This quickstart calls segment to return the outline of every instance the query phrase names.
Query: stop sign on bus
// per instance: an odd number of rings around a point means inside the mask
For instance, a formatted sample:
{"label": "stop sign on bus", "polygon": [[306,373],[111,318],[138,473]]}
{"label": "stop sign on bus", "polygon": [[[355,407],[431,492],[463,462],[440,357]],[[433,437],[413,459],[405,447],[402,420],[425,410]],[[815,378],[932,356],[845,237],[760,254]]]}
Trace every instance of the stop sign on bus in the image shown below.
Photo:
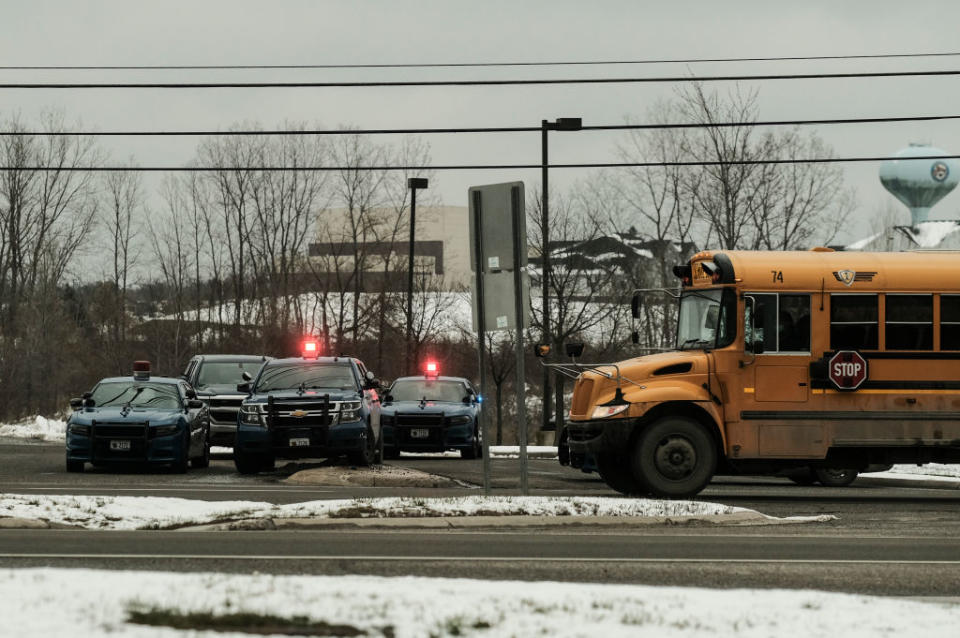
{"label": "stop sign on bus", "polygon": [[828,376],[832,383],[840,390],[856,390],[868,377],[867,360],[857,351],[839,351],[830,358],[828,365]]}

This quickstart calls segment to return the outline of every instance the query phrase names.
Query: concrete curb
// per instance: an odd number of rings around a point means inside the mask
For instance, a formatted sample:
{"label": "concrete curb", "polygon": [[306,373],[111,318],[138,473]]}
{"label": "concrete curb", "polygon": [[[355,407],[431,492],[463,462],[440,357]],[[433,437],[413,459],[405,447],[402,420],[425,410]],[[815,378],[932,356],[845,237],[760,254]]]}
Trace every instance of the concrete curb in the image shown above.
{"label": "concrete curb", "polygon": [[[870,474],[858,476],[853,485],[858,485],[896,487],[909,487],[933,489],[956,490],[960,489],[960,479],[956,479],[949,477],[925,478],[909,479],[887,476],[877,476]],[[920,477],[924,475],[916,475]]]}
{"label": "concrete curb", "polygon": [[302,518],[250,519],[178,528],[176,531],[231,531],[311,529],[457,529],[591,527],[613,527],[628,528],[656,526],[759,526],[826,522],[833,519],[818,519],[818,517],[772,518],[756,512],[737,512],[729,514],[643,517],[619,516],[540,516],[518,515],[496,516],[470,516],[383,518]]}

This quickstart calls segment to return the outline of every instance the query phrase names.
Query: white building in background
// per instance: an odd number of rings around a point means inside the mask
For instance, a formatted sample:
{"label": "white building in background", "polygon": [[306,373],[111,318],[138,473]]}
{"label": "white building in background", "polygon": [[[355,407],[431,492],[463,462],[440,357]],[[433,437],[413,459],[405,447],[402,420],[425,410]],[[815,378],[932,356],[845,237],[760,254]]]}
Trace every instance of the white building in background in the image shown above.
{"label": "white building in background", "polygon": [[[418,206],[416,212],[416,229],[414,247],[414,268],[416,272],[435,275],[445,290],[458,290],[469,286],[471,280],[468,215],[467,206]],[[367,239],[358,246],[365,262],[364,280],[373,289],[379,289],[386,277],[390,289],[405,290],[409,250],[409,218],[405,215],[402,224],[393,240],[386,239],[390,234],[390,224],[396,220],[396,211],[374,209],[366,213],[367,219],[378,220],[366,234]],[[308,254],[316,269],[323,268],[331,275],[336,268],[345,273],[353,268],[353,240],[349,228],[347,208],[322,210],[318,215],[317,234],[315,240],[309,244]],[[385,272],[388,257],[391,264],[390,273]]]}
{"label": "white building in background", "polygon": [[911,225],[893,225],[873,235],[845,246],[845,250],[868,251],[944,250],[960,250],[960,220],[929,220],[931,208],[955,188],[960,178],[960,163],[953,159],[941,159],[947,152],[929,145],[911,144],[895,154],[896,159],[886,161],[880,166],[879,177],[884,187],[909,209],[911,217]]}

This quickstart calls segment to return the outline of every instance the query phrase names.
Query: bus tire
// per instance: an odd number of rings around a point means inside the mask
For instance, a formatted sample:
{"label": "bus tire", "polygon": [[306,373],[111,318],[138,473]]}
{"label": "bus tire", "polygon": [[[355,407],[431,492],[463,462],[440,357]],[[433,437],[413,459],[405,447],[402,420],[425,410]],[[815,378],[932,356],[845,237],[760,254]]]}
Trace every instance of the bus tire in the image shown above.
{"label": "bus tire", "polygon": [[845,487],[851,484],[858,477],[858,470],[848,468],[842,469],[815,467],[812,472],[818,482],[827,487]]}
{"label": "bus tire", "polygon": [[665,416],[655,421],[641,431],[635,440],[632,457],[632,472],[651,495],[667,498],[684,498],[696,495],[708,484],[715,472],[717,463],[717,449],[714,439],[702,424],[691,418],[680,416]]}
{"label": "bus tire", "polygon": [[608,486],[620,493],[629,496],[642,496],[646,494],[641,483],[637,481],[632,471],[629,457],[618,455],[608,452],[602,452],[597,455],[597,471]]}

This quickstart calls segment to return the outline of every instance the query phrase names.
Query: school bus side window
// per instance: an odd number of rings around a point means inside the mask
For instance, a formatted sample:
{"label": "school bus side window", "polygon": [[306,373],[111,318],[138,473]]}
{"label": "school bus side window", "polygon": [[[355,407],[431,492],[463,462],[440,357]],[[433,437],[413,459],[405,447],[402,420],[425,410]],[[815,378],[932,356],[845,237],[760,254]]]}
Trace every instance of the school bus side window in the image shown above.
{"label": "school bus side window", "polygon": [[[783,352],[810,352],[810,296],[803,294],[760,294],[750,294],[755,300],[756,316],[751,321],[748,313],[746,340],[747,348],[754,340],[763,340],[764,353]],[[749,314],[750,304],[746,306]]]}
{"label": "school bus side window", "polygon": [[933,350],[933,296],[929,294],[923,295],[887,294],[885,300],[885,349],[890,350]]}
{"label": "school bus side window", "polygon": [[940,350],[960,350],[960,295],[941,295],[940,299],[941,307],[940,317],[941,321],[940,325],[941,327]]}
{"label": "school bus side window", "polygon": [[851,294],[835,293],[830,295],[830,342],[832,350],[853,349],[874,350],[878,349],[878,296],[874,294]]}

